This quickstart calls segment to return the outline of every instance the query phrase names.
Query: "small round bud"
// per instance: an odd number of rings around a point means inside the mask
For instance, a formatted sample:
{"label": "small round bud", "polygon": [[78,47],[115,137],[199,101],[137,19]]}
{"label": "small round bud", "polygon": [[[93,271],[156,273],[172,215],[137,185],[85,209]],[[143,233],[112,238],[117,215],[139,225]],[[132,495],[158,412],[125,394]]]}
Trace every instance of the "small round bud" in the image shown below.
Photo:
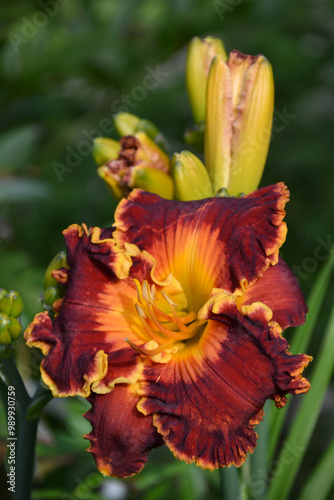
{"label": "small round bud", "polygon": [[58,286],[52,287],[51,286],[46,288],[43,293],[43,299],[45,304],[49,306],[52,306],[55,301],[59,298],[61,298],[64,294],[59,285]]}
{"label": "small round bud", "polygon": [[10,336],[12,341],[14,341],[20,336],[22,328],[20,323],[17,319],[13,317],[9,317],[8,320],[7,325],[7,329]]}
{"label": "small round bud", "polygon": [[10,317],[4,313],[0,313],[0,344],[6,345],[10,343],[18,338],[21,332],[22,326],[16,318]]}
{"label": "small round bud", "polygon": [[10,290],[9,292],[4,295],[3,296],[0,301],[0,311],[7,314],[9,316],[18,317],[21,313],[23,309],[23,305],[22,300],[18,293],[14,290]]}

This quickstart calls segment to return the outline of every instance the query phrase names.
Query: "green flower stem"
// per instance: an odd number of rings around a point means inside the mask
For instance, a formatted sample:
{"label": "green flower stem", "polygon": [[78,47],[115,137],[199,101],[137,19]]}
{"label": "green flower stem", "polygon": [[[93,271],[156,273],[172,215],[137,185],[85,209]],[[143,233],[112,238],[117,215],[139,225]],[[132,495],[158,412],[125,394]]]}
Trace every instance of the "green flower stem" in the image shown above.
{"label": "green flower stem", "polygon": [[16,479],[15,492],[13,495],[13,500],[30,500],[31,496],[31,487],[34,468],[34,461],[36,437],[38,422],[38,418],[31,420],[27,420],[27,412],[29,407],[32,402],[38,399],[45,390],[40,385],[36,390],[35,395],[31,399],[28,393],[21,377],[15,363],[14,356],[2,360],[2,361],[9,384],[15,388],[15,394],[17,406],[17,425],[16,429],[17,445],[16,466],[15,473]]}
{"label": "green flower stem", "polygon": [[19,406],[28,406],[30,403],[30,397],[27,391],[20,374],[15,363],[15,359],[12,355],[11,357],[2,359],[2,364],[5,369],[5,374],[7,375],[10,385],[15,387],[16,398]]}
{"label": "green flower stem", "polygon": [[242,500],[249,500],[250,498],[251,471],[252,467],[251,468],[252,457],[248,455],[248,456],[245,462],[242,466],[240,470],[241,474],[241,483],[240,494],[239,498]]}
{"label": "green flower stem", "polygon": [[240,484],[238,471],[236,467],[232,466],[230,468],[224,467],[219,470],[220,474],[220,486],[221,496],[222,500],[237,500],[240,496]]}
{"label": "green flower stem", "polygon": [[268,460],[269,430],[269,426],[270,414],[272,410],[276,411],[276,408],[272,408],[273,402],[268,400],[265,404],[264,409],[264,419],[255,429],[258,435],[258,443],[251,458],[251,475],[249,479],[250,498],[254,500],[266,500],[267,496],[267,481],[268,467],[269,465]]}
{"label": "green flower stem", "polygon": [[35,462],[34,458],[35,456],[35,449],[38,419],[30,421],[26,420],[26,412],[20,416],[19,421],[18,446],[17,463],[16,489],[12,500],[30,500],[31,496],[32,477],[33,477]]}

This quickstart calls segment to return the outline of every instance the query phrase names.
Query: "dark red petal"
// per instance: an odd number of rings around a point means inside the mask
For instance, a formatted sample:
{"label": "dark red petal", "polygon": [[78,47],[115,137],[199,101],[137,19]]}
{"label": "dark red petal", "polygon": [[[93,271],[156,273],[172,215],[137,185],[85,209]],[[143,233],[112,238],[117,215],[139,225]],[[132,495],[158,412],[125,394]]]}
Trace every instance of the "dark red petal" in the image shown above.
{"label": "dark red petal", "polygon": [[262,407],[268,398],[274,399],[277,406],[282,407],[285,403],[285,394],[289,392],[293,393],[308,392],[309,382],[300,375],[310,359],[304,355],[293,356],[286,352],[287,343],[280,335],[280,329],[276,323],[268,324],[269,309],[260,304],[248,307],[246,317],[240,314],[233,300],[227,300],[221,307],[221,323],[217,321],[210,321],[198,343],[183,349],[169,363],[147,367],[143,373],[142,392],[144,396],[137,408],[146,415],[154,414],[154,423],[168,446],[179,459],[196,463],[202,467],[212,469],[233,464],[239,466],[244,462],[247,452],[252,452],[256,444],[257,435],[252,428],[262,419]]}
{"label": "dark red petal", "polygon": [[25,333],[25,338],[28,346],[40,348],[45,356],[41,364],[41,372],[43,380],[50,388],[55,396],[64,396],[77,395],[87,396],[90,392],[90,385],[105,377],[107,370],[107,357],[100,345],[82,351],[71,353],[67,346],[63,345],[58,338],[57,333],[53,330],[51,321],[47,313],[40,313],[35,317],[34,321],[30,324]]}
{"label": "dark red petal", "polygon": [[264,272],[263,276],[247,289],[239,304],[248,305],[259,301],[267,305],[273,311],[273,320],[280,324],[283,330],[290,326],[297,326],[304,323],[307,309],[303,295],[299,287],[296,277],[284,261],[280,258],[276,266],[271,266]]}
{"label": "dark red petal", "polygon": [[[56,396],[77,395],[88,396],[92,388],[99,392],[109,391],[117,380],[131,384],[135,381],[142,369],[139,355],[126,343],[125,337],[134,342],[144,343],[145,339],[140,339],[141,324],[135,310],[135,303],[137,299],[137,292],[133,280],[129,278],[119,280],[111,268],[114,264],[111,241],[104,239],[105,231],[95,229],[90,232],[73,225],[65,232],[70,268],[68,275],[66,295],[61,302],[58,315],[52,324],[46,313],[36,317],[26,332],[26,338],[28,346],[41,348],[46,356],[42,363],[42,371],[43,379]],[[109,258],[111,265],[105,265]]]}
{"label": "dark red petal", "polygon": [[147,417],[141,414],[136,408],[139,399],[135,392],[134,387],[126,384],[119,384],[108,394],[100,395],[92,394],[88,399],[93,408],[84,415],[92,425],[92,431],[85,437],[91,441],[90,451],[94,456],[97,466],[102,473],[110,476],[123,477],[130,476],[140,471],[147,461],[148,453],[152,448],[160,446],[164,443],[152,423],[152,417]]}

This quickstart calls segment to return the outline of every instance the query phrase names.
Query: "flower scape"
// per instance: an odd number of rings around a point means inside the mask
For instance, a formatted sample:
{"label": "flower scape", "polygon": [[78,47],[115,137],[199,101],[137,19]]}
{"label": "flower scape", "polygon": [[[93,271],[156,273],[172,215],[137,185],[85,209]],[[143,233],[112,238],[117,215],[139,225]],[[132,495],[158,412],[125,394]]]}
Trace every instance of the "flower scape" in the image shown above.
{"label": "flower scape", "polygon": [[[65,289],[65,295],[54,302],[51,314],[47,311],[38,314],[24,333],[27,345],[40,348],[45,356],[41,364],[42,379],[56,397],[80,395],[88,399],[92,408],[84,415],[93,428],[86,436],[98,468],[103,474],[120,477],[132,476],[143,468],[151,449],[165,444],[178,459],[212,470],[226,466],[241,466],[257,444],[255,426],[263,419],[263,407],[267,399],[273,399],[278,409],[287,403],[286,395],[306,393],[311,385],[301,374],[312,358],[304,354],[291,355],[282,333],[287,327],[304,324],[307,308],[295,276],[279,255],[279,250],[286,239],[285,206],[290,194],[282,182],[237,196],[215,196],[221,178],[228,179],[228,174],[220,172],[210,137],[208,158],[215,155],[213,171],[191,155],[178,155],[174,165],[188,168],[188,183],[196,170],[200,180],[206,174],[213,196],[204,196],[208,187],[203,181],[203,196],[190,196],[191,182],[184,197],[180,181],[173,200],[169,184],[166,198],[124,183],[118,186],[119,197],[126,196],[118,203],[113,227],[105,228],[72,225],[64,231],[66,246],[66,264],[52,271],[52,278]],[[124,146],[127,139],[122,141],[122,157],[110,156],[106,165],[121,161],[125,173]],[[237,167],[233,164],[233,186],[238,190]],[[249,69],[244,58],[238,57],[245,71]],[[117,189],[116,176],[112,177],[112,188]],[[213,131],[212,118],[206,118]],[[154,160],[148,168],[154,171]],[[212,65],[217,72],[217,59]],[[196,194],[201,183],[197,182]]]}

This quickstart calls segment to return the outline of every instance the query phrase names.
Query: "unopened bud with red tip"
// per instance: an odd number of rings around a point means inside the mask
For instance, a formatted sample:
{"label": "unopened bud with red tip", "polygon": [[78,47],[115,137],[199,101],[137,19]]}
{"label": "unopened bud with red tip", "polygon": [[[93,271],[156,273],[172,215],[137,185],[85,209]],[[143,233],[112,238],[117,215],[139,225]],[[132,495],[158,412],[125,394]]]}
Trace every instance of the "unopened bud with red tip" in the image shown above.
{"label": "unopened bud with red tip", "polygon": [[227,57],[223,43],[220,39],[209,37],[202,39],[198,37],[194,37],[189,44],[186,67],[186,83],[191,106],[195,122],[198,123],[205,120],[206,94],[207,80],[212,60],[215,56],[220,55],[225,61]]}

